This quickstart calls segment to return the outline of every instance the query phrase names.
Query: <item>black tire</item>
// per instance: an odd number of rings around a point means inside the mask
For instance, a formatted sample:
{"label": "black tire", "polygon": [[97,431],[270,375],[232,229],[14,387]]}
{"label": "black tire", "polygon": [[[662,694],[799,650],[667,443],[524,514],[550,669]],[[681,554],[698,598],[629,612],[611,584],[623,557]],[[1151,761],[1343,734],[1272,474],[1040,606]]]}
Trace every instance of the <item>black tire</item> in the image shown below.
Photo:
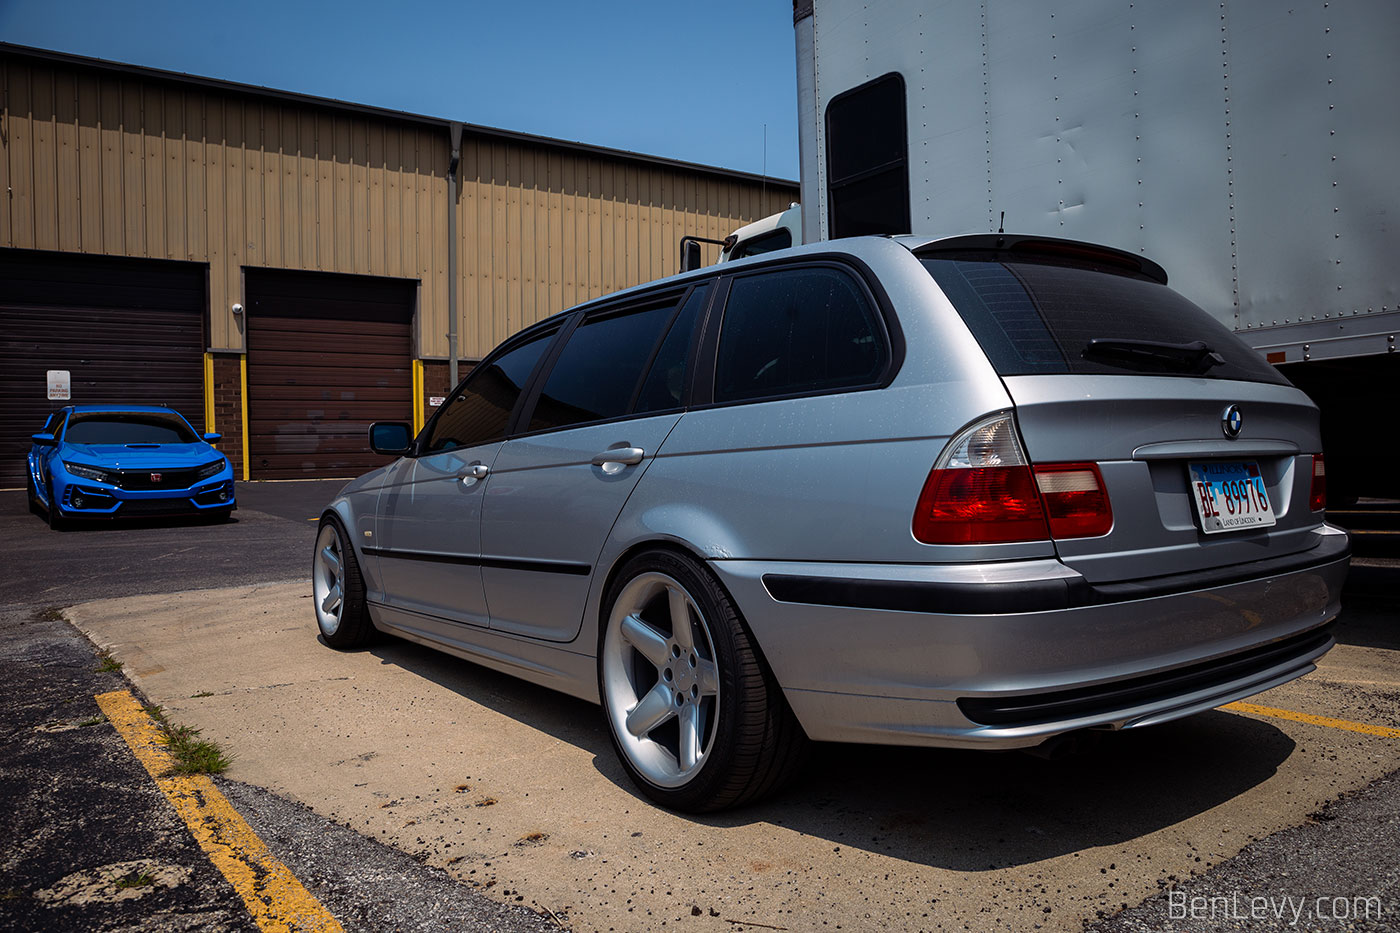
{"label": "black tire", "polygon": [[[748,804],[776,790],[799,770],[809,743],[761,655],[739,611],[719,582],[700,561],[671,550],[641,552],[626,562],[604,596],[598,655],[599,690],[614,747],[628,774],[646,796],[664,807],[685,812],[706,812]],[[658,666],[621,634],[622,619],[630,614],[640,618],[673,594],[667,578],[681,586],[697,615],[688,614],[695,632],[709,635],[691,639],[702,656],[707,642],[715,666],[718,686],[700,743],[708,742],[699,763],[686,768],[680,748],[666,750],[678,773],[664,776],[672,786],[659,783],[634,761],[634,754],[656,773],[652,735],[626,737],[626,709],[639,710],[638,691],[673,690],[683,674],[671,670],[686,664],[687,649]],[[666,594],[647,595],[654,586],[664,586]],[[675,695],[678,709],[689,687]],[[618,608],[618,599],[625,594],[627,604]],[[657,748],[665,748],[665,738],[656,740]],[[633,608],[643,600],[648,609]],[[678,725],[682,716],[672,713]],[[672,612],[658,614],[672,619]]]}
{"label": "black tire", "polygon": [[28,501],[28,506],[31,513],[37,516],[44,514],[42,505],[39,500],[37,494],[37,490],[31,473],[26,471],[26,489]]}
{"label": "black tire", "polygon": [[[313,556],[313,608],[320,633],[328,645],[339,650],[352,650],[372,644],[377,634],[367,610],[364,581],[349,536],[340,520],[329,512],[321,518]],[[339,605],[332,605],[331,590],[339,585]],[[327,557],[327,550],[333,552],[334,558]]]}
{"label": "black tire", "polygon": [[48,498],[47,521],[50,529],[56,531],[65,531],[69,526],[69,521],[63,514],[53,490],[51,481],[47,486],[46,490]]}

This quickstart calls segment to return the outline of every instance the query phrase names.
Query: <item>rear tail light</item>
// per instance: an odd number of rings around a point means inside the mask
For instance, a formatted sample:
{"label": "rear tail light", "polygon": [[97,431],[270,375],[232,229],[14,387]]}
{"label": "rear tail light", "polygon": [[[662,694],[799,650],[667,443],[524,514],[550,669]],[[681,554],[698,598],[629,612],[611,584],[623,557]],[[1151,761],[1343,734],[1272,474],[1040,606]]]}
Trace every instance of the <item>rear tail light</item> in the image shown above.
{"label": "rear tail light", "polygon": [[1034,467],[1039,492],[1043,498],[1048,517],[1051,536],[1057,539],[1100,536],[1108,533],[1112,526],[1111,506],[1097,465],[1089,463],[1043,465]]}
{"label": "rear tail light", "polygon": [[1010,414],[1000,414],[973,425],[952,441],[938,459],[922,488],[911,528],[917,541],[930,544],[1002,543],[1103,535],[1113,526],[1108,498],[1097,466],[1091,463],[1032,466],[1023,452]]}
{"label": "rear tail light", "polygon": [[1326,507],[1326,479],[1324,457],[1322,453],[1313,454],[1312,471],[1312,478],[1309,503],[1311,511],[1323,511]]}

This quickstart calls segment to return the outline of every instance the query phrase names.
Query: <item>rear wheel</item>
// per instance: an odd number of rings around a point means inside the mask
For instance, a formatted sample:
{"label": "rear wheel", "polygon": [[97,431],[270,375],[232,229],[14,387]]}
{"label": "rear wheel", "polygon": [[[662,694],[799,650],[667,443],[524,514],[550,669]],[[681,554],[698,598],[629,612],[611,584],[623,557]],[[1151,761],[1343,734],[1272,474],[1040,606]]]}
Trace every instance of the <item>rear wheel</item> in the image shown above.
{"label": "rear wheel", "polygon": [[780,785],[797,769],[807,740],[771,675],[766,670],[737,609],[717,581],[699,562],[667,550],[640,553],[626,564],[607,593],[599,657],[600,692],[614,745],[627,771],[645,795],[665,806],[682,811],[701,812],[752,802]]}
{"label": "rear wheel", "polygon": [[367,610],[363,579],[347,534],[339,519],[329,514],[321,518],[313,561],[313,602],[318,627],[327,644],[341,650],[363,647],[373,640],[375,632]]}

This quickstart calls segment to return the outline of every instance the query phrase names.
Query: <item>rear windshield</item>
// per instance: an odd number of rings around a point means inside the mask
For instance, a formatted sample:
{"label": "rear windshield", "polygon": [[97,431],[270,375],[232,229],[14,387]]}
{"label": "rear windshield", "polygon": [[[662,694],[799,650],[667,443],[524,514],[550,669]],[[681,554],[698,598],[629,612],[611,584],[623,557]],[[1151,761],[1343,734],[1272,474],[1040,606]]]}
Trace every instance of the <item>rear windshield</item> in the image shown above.
{"label": "rear windshield", "polygon": [[1278,371],[1216,319],[1171,289],[1144,277],[1107,272],[1080,265],[940,256],[921,260],[967,324],[999,374],[1005,376],[1039,374],[1156,374],[1290,384]]}
{"label": "rear windshield", "polygon": [[128,413],[85,413],[76,413],[72,416],[64,439],[66,443],[89,444],[175,444],[190,443],[200,440],[178,414],[132,412]]}

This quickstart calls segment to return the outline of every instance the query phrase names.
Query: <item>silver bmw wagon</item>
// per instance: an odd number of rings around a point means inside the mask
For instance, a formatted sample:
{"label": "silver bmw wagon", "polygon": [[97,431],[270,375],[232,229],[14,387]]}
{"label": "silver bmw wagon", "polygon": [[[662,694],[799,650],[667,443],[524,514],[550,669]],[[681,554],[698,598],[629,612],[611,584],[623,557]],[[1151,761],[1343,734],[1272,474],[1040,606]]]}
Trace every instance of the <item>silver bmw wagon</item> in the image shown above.
{"label": "silver bmw wagon", "polygon": [[1303,676],[1329,648],[1350,549],[1346,533],[1324,522],[1325,478],[1316,407],[1242,341],[1170,288],[1160,266],[1130,253],[1065,240],[991,235],[937,239],[866,237],[803,246],[675,276],[564,311],[511,337],[474,368],[415,438],[405,423],[372,425],[370,446],[397,460],[348,484],[322,517],[314,554],[314,605],[324,642],[348,650],[387,632],[600,704],[619,757],[643,793],[665,806],[695,812],[742,804],[771,791],[798,769],[808,740],[995,748],[1032,747],[1074,730],[1139,728],[1209,709]]}

